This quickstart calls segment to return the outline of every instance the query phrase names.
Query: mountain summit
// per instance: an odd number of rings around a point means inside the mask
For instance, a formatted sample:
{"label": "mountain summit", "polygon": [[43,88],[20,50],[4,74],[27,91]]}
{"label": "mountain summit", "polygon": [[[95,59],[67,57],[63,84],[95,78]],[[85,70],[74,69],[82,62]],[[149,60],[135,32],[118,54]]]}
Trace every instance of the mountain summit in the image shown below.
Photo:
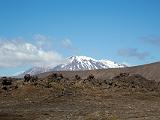
{"label": "mountain summit", "polygon": [[54,71],[71,71],[86,70],[102,69],[114,68],[118,68],[125,67],[125,65],[119,64],[118,63],[107,60],[97,60],[90,57],[82,56],[74,56],[70,57],[66,59],[66,63],[62,64],[61,64],[57,66],[52,69]]}
{"label": "mountain summit", "polygon": [[44,67],[37,66],[30,69],[26,71],[22,74],[21,75],[21,76],[25,74],[29,74],[33,75],[45,72],[54,71],[74,71],[89,70],[100,69],[117,68],[122,68],[127,66],[123,64],[119,64],[115,62],[108,60],[97,60],[90,57],[84,56],[72,56],[67,58],[66,58],[64,63],[58,65],[53,67],[54,66],[42,66]]}

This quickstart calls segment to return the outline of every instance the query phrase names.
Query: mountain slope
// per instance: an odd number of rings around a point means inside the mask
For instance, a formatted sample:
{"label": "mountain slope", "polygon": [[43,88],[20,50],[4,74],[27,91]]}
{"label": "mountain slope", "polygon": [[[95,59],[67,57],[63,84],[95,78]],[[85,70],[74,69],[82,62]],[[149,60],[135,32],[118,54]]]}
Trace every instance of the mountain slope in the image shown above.
{"label": "mountain slope", "polygon": [[102,69],[114,68],[118,68],[125,67],[125,65],[120,64],[107,60],[96,60],[90,57],[82,56],[73,56],[69,58],[68,57],[65,64],[63,64],[59,65],[52,69],[54,71],[72,71],[87,70]]}
{"label": "mountain slope", "polygon": [[36,66],[34,67],[33,67],[25,71],[24,72],[17,75],[13,75],[17,77],[22,77],[26,74],[34,75],[46,72],[49,72],[52,67],[50,66]]}
{"label": "mountain slope", "polygon": [[18,76],[22,76],[26,74],[30,74],[33,75],[42,73],[52,71],[76,71],[91,70],[100,69],[117,68],[121,68],[126,67],[125,65],[116,63],[116,62],[111,61],[107,60],[97,60],[90,57],[82,56],[71,56],[73,57],[66,58],[65,62],[59,65],[52,67],[54,66],[38,66],[37,68],[37,66],[30,69],[26,71],[20,75]]}

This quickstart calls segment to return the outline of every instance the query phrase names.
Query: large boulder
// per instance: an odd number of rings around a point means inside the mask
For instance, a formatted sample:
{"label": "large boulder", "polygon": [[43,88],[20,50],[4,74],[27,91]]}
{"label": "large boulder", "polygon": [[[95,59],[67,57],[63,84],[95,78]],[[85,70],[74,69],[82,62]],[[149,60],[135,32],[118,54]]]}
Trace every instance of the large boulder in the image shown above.
{"label": "large boulder", "polygon": [[12,80],[6,77],[2,77],[1,80],[2,78],[2,85],[11,85],[12,84]]}
{"label": "large boulder", "polygon": [[31,78],[30,74],[26,74],[24,77],[24,82],[29,82]]}

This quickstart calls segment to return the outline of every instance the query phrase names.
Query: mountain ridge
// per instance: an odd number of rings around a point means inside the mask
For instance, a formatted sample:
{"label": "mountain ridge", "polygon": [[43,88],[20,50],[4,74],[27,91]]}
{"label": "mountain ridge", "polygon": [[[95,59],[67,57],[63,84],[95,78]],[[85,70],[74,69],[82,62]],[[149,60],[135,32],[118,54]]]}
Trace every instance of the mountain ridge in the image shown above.
{"label": "mountain ridge", "polygon": [[56,66],[36,66],[27,70],[21,74],[17,76],[22,76],[26,74],[29,74],[34,75],[46,72],[53,71],[77,71],[90,70],[101,69],[116,68],[120,68],[127,67],[126,65],[117,63],[106,59],[97,60],[93,58],[85,56],[73,56],[66,58],[64,63],[62,63]]}

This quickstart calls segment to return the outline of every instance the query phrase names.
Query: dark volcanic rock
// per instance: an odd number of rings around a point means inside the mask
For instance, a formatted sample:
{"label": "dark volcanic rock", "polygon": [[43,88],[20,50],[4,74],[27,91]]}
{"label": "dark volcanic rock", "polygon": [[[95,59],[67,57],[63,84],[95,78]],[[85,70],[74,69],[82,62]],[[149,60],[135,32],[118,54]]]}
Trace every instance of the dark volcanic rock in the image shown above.
{"label": "dark volcanic rock", "polygon": [[113,88],[116,87],[128,89],[132,89],[133,88],[137,90],[142,90],[142,89],[144,90],[155,91],[159,90],[159,83],[153,80],[149,80],[145,78],[139,74],[131,74],[125,73],[121,73],[117,76],[116,76],[109,80],[105,80],[105,83]]}

